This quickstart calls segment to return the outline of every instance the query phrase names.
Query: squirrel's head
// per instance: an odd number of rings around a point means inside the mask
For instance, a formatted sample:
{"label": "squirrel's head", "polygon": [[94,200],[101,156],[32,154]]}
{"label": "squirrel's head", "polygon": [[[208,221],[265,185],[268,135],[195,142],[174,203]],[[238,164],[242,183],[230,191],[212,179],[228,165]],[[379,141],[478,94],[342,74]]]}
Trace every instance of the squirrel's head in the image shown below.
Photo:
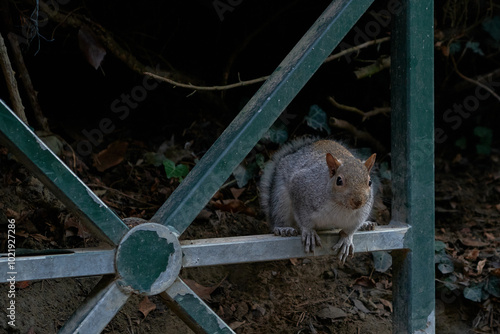
{"label": "squirrel's head", "polygon": [[371,155],[367,160],[363,162],[355,158],[351,157],[344,160],[335,158],[331,153],[326,153],[326,162],[328,167],[330,180],[329,181],[329,187],[331,187],[333,199],[336,203],[348,209],[355,210],[362,208],[368,201],[372,193],[371,188],[372,184],[370,172],[374,165],[376,158],[376,154]]}

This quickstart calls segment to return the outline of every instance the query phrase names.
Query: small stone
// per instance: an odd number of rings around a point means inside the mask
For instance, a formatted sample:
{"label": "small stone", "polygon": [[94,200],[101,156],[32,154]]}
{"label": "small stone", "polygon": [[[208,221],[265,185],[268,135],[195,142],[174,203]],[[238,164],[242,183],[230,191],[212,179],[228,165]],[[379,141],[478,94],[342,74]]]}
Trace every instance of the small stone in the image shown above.
{"label": "small stone", "polygon": [[325,319],[334,319],[346,317],[347,315],[342,309],[329,305],[326,306],[326,307],[320,310],[317,314],[318,317]]}

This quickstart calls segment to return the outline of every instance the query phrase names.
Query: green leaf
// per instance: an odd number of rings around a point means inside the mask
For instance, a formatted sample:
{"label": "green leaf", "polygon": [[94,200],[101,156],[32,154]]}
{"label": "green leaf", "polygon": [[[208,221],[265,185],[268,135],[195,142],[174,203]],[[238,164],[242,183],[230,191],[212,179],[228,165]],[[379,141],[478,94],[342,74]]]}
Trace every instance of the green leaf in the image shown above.
{"label": "green leaf", "polygon": [[169,159],[164,159],[163,164],[167,178],[176,178],[181,182],[182,182],[184,177],[189,173],[189,167],[183,164],[176,165],[173,161]]}
{"label": "green leaf", "polygon": [[457,42],[453,42],[449,47],[449,53],[452,55],[456,53],[460,52],[462,47],[460,42],[458,40]]}
{"label": "green leaf", "polygon": [[252,179],[259,170],[259,165],[258,167],[257,162],[252,162],[245,166],[243,162],[234,169],[233,174],[237,182],[239,188],[241,188],[247,185],[248,181]]}
{"label": "green leaf", "polygon": [[376,271],[381,272],[385,272],[391,267],[392,263],[392,256],[386,251],[379,251],[375,252],[372,252],[372,255],[374,263],[374,267]]}
{"label": "green leaf", "polygon": [[263,137],[273,142],[278,144],[282,144],[286,142],[288,138],[288,131],[285,125],[281,122],[276,122],[266,133]]}
{"label": "green leaf", "polygon": [[265,165],[265,158],[263,154],[259,153],[257,155],[256,153],[255,159],[257,166],[262,170],[264,169]]}
{"label": "green leaf", "polygon": [[327,114],[317,105],[312,105],[310,108],[308,116],[305,117],[308,126],[316,130],[320,131],[325,130],[328,134],[332,134],[330,128],[328,124]]}
{"label": "green leaf", "polygon": [[481,302],[482,298],[482,286],[478,284],[479,285],[475,285],[468,287],[467,286],[464,290],[464,297],[472,301],[479,302]]}
{"label": "green leaf", "polygon": [[439,253],[446,249],[446,247],[447,247],[445,243],[441,241],[435,241],[435,252],[438,253]]}
{"label": "green leaf", "polygon": [[484,53],[479,46],[479,42],[474,42],[468,41],[466,44],[466,48],[470,49],[474,52],[480,55],[484,56]]}
{"label": "green leaf", "polygon": [[485,290],[492,295],[498,298],[500,298],[500,278],[499,278],[495,276],[490,276],[492,277],[489,277],[485,287]]}
{"label": "green leaf", "polygon": [[465,137],[466,136],[463,136],[461,137],[455,141],[455,146],[456,146],[464,150],[466,149],[467,145],[467,141]]}
{"label": "green leaf", "polygon": [[489,33],[490,35],[495,41],[500,42],[500,16],[496,16],[492,18],[487,20],[486,20],[482,23],[482,27],[485,31]]}
{"label": "green leaf", "polygon": [[458,289],[458,287],[456,283],[457,279],[458,278],[454,275],[451,275],[443,279],[444,284],[446,288],[447,288],[451,291]]}
{"label": "green leaf", "polygon": [[438,268],[441,272],[443,274],[448,274],[453,272],[454,270],[454,268],[453,263],[440,263],[438,266]]}
{"label": "green leaf", "polygon": [[172,160],[168,159],[165,159],[163,162],[164,167],[166,174],[168,178],[171,178],[175,169],[175,164]]}
{"label": "green leaf", "polygon": [[492,129],[484,127],[478,126],[474,128],[474,135],[478,137],[479,137],[479,144],[476,145],[476,152],[479,154],[490,155],[491,151],[491,147],[493,135],[493,133]]}

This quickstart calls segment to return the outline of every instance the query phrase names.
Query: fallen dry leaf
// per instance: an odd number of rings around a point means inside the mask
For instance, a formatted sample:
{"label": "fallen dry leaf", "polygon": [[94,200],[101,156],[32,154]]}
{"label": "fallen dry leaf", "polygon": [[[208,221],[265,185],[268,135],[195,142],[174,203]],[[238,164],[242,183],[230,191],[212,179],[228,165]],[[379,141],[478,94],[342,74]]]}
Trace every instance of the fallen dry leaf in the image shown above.
{"label": "fallen dry leaf", "polygon": [[28,281],[20,281],[15,284],[16,288],[23,289],[27,288],[30,284],[32,282]]}
{"label": "fallen dry leaf", "polygon": [[118,141],[114,141],[116,142],[111,143],[108,147],[100,152],[94,157],[94,161],[93,166],[100,172],[102,172],[121,163],[124,159],[125,154],[128,147],[128,142]]}
{"label": "fallen dry leaf", "polygon": [[219,283],[215,285],[210,287],[206,287],[200,284],[193,280],[187,279],[183,279],[184,282],[201,298],[205,300],[210,301],[211,299],[211,293],[220,286],[221,283],[225,280],[227,276],[226,275]]}
{"label": "fallen dry leaf", "polygon": [[489,243],[478,240],[473,239],[469,238],[461,238],[460,240],[465,246],[472,247],[484,247],[489,245]]}
{"label": "fallen dry leaf", "polygon": [[484,267],[487,260],[485,259],[480,261],[479,262],[477,266],[477,270],[479,276],[482,272]]}
{"label": "fallen dry leaf", "polygon": [[382,304],[386,307],[389,308],[390,311],[392,314],[393,310],[392,302],[389,301],[381,298],[379,299]]}
{"label": "fallen dry leaf", "polygon": [[144,318],[146,318],[148,314],[152,311],[156,309],[156,304],[150,301],[148,297],[147,296],[140,302],[139,306],[139,310],[144,316]]}
{"label": "fallen dry leaf", "polygon": [[374,288],[376,285],[375,281],[366,276],[363,276],[355,280],[354,286],[355,285],[357,285],[365,287]]}
{"label": "fallen dry leaf", "polygon": [[230,322],[229,327],[233,330],[235,330],[236,329],[245,323],[245,321],[235,321],[231,323]]}
{"label": "fallen dry leaf", "polygon": [[212,204],[214,207],[220,210],[229,212],[234,213],[242,213],[246,214],[250,216],[255,216],[255,211],[251,208],[246,207],[243,201],[236,199],[226,199],[228,200],[217,201],[213,201]]}
{"label": "fallen dry leaf", "polygon": [[479,255],[480,252],[479,251],[477,248],[474,248],[474,249],[466,251],[464,257],[469,260],[474,261],[476,260]]}
{"label": "fallen dry leaf", "polygon": [[97,70],[101,64],[106,54],[106,51],[102,45],[94,35],[90,29],[83,27],[78,32],[78,41],[79,47],[83,53],[86,59],[92,67],[93,66]]}
{"label": "fallen dry leaf", "polygon": [[230,190],[234,198],[234,199],[238,199],[241,194],[247,189],[245,188],[230,188]]}

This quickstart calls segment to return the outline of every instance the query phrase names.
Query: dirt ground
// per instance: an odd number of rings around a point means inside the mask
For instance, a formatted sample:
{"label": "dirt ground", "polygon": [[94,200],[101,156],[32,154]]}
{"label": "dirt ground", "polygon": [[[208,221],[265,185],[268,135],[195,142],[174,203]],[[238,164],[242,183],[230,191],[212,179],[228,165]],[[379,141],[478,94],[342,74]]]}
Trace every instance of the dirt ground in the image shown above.
{"label": "dirt ground", "polygon": [[[375,271],[371,254],[358,254],[343,265],[339,265],[335,257],[324,257],[200,268],[183,269],[181,275],[205,300],[221,318],[239,333],[392,333],[392,282],[390,270],[384,273]],[[437,210],[436,239],[446,242],[451,251],[460,252],[458,243],[473,237],[482,240],[486,234],[494,237],[491,243],[496,252],[489,256],[490,264],[484,269],[493,269],[498,263],[499,220],[500,214],[495,204],[500,203],[500,180],[498,155],[480,160],[481,170],[468,168],[470,162],[459,156],[453,163],[437,160],[436,205]],[[18,247],[35,249],[92,247],[99,244],[54,197],[22,166],[8,157],[8,151],[2,148],[0,155],[0,173],[2,177],[0,215],[3,226],[8,218],[16,218]],[[0,328],[10,333],[56,333],[96,284],[99,277],[89,277],[19,282],[16,293],[17,317],[16,328],[8,327],[4,316],[0,318]],[[107,174],[97,176],[85,171],[82,178],[112,207],[127,207],[120,215],[146,218],[152,214],[176,186],[175,182],[160,178],[161,171],[152,167],[133,169],[130,164],[122,164]],[[251,183],[241,195],[237,195],[227,187],[220,192],[183,235],[181,239],[192,239],[269,233],[269,228],[259,211],[255,185]],[[438,288],[436,299],[437,333],[498,333],[498,301],[492,297],[490,311],[482,304],[470,302],[461,295],[446,293]],[[168,309],[156,295],[147,299],[134,296],[105,329],[104,333],[190,333],[189,328]],[[144,184],[134,193],[111,189],[113,179],[119,174],[132,176],[134,185]],[[239,212],[233,212],[220,203],[232,204]],[[232,196],[239,198],[221,202],[216,202]]]}

